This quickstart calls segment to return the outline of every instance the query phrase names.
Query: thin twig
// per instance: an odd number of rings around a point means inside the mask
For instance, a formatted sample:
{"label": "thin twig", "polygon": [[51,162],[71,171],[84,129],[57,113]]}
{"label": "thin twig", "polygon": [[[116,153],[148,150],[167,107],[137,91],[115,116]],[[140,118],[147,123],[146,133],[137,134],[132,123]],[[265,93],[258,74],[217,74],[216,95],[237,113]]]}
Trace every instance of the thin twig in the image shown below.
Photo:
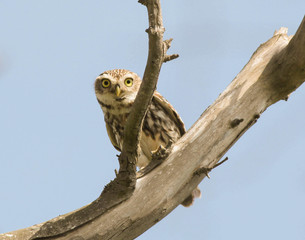
{"label": "thin twig", "polygon": [[179,55],[177,54],[173,54],[171,55],[165,55],[163,62],[164,62],[164,63],[175,59],[179,57]]}
{"label": "thin twig", "polygon": [[211,168],[203,167],[198,169],[194,174],[194,175],[198,175],[205,174],[210,180],[209,172],[211,171],[222,164],[228,160],[228,157],[226,157],[226,158],[216,164]]}
{"label": "thin twig", "polygon": [[167,40],[164,40],[164,57],[163,61],[164,63],[170,61],[179,57],[179,55],[177,54],[168,55],[166,54],[168,50],[171,46],[171,42],[173,41],[173,38],[171,38]]}
{"label": "thin twig", "polygon": [[212,169],[214,169],[222,164],[228,160],[228,157],[226,157],[226,158],[214,165]]}
{"label": "thin twig", "polygon": [[147,6],[147,0],[139,0],[138,2],[143,5],[146,6]]}

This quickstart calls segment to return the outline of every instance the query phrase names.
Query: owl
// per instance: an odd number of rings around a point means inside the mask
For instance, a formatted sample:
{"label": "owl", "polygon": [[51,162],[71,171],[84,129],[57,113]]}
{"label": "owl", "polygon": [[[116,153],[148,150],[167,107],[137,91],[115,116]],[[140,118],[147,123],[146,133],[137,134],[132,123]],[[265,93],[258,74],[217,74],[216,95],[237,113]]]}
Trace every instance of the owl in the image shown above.
{"label": "owl", "polygon": [[[95,83],[95,92],[97,100],[101,107],[104,114],[104,118],[108,135],[113,146],[120,152],[123,145],[123,139],[124,127],[134,101],[141,84],[141,79],[137,74],[128,70],[120,69],[115,69],[104,72],[97,77]],[[152,154],[160,147],[165,147],[171,142],[176,142],[185,132],[184,124],[178,114],[168,101],[163,98],[157,91],[155,91],[150,105],[144,118],[139,140],[139,153],[137,162],[137,166],[141,169],[148,165],[152,158]],[[190,206],[193,202],[194,197],[200,197],[200,191],[197,187],[193,192],[181,205]]]}

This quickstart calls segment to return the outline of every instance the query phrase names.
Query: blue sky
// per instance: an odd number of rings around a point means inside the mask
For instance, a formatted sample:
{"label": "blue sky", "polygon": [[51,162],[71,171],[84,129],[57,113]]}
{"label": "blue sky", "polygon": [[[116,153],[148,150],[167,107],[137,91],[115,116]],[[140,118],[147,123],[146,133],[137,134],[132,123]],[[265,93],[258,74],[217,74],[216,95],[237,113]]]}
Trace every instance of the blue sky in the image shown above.
{"label": "blue sky", "polygon": [[[125,68],[143,75],[147,54],[147,35],[144,30],[148,27],[146,9],[135,0],[116,1],[44,0],[12,1],[0,1],[0,147],[0,187],[1,191],[0,212],[0,232],[6,232],[42,222],[85,205],[98,197],[104,185],[114,178],[114,169],[118,167],[115,150],[108,139],[104,124],[102,112],[95,98],[93,87],[95,77],[105,70],[116,68]],[[227,154],[229,161],[211,173],[211,179],[205,179],[200,185],[203,196],[190,208],[179,207],[163,220],[138,238],[142,240],[163,239],[249,239],[304,239],[305,233],[305,136],[304,117],[305,87],[301,86],[286,102],[282,101],[270,107],[259,120],[233,147]],[[269,39],[275,30],[283,26],[288,27],[290,34],[294,34],[304,15],[305,0],[213,1],[169,1],[162,1],[166,38],[175,38],[169,53],[180,53],[180,58],[163,65],[157,90],[170,101],[180,114],[188,128],[196,121],[207,106],[211,104],[239,72],[259,45]]]}

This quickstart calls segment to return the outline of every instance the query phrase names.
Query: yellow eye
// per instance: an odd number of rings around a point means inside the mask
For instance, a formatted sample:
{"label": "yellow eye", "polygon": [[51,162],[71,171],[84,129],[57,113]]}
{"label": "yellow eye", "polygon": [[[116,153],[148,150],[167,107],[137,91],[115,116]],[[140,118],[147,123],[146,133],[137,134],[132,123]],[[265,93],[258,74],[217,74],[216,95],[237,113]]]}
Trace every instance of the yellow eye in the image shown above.
{"label": "yellow eye", "polygon": [[111,83],[109,79],[102,79],[102,85],[105,89],[106,88],[110,87]]}
{"label": "yellow eye", "polygon": [[133,84],[133,79],[131,78],[126,78],[124,82],[127,87],[131,87]]}

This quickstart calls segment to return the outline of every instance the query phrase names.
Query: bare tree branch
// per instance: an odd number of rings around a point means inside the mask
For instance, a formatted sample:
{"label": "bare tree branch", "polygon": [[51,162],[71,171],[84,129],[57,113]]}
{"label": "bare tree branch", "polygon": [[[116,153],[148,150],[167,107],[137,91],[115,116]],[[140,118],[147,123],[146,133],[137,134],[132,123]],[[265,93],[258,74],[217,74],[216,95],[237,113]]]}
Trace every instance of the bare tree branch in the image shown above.
{"label": "bare tree branch", "polygon": [[139,135],[142,125],[142,123],[148,107],[150,103],[158,81],[159,74],[169,43],[164,43],[163,38],[164,29],[163,25],[160,0],[149,0],[141,3],[147,7],[149,23],[149,27],[146,31],[149,36],[149,50],[147,62],[141,86],[138,93],[129,116],[128,117],[124,130],[124,136],[122,153],[119,158],[120,168],[117,178],[120,179],[123,184],[126,184],[126,181],[130,182],[134,187],[136,180],[136,163]]}
{"label": "bare tree branch", "polygon": [[[125,201],[117,204],[100,215],[77,227],[70,226],[72,230],[54,238],[39,236],[38,238],[32,237],[44,224],[35,225],[31,227],[0,235],[0,240],[13,239],[23,240],[34,239],[55,239],[59,240],[78,239],[134,239],[168,214],[185,199],[206,175],[205,171],[213,168],[225,153],[258,119],[261,114],[271,105],[280,100],[285,98],[305,81],[305,17],[293,39],[287,36],[285,29],[281,29],[269,40],[258,48],[244,68],[212,105],[208,108],[191,128],[173,147],[171,154],[163,163],[139,180],[132,195]],[[68,217],[88,207],[87,206],[79,210],[56,218],[49,222],[55,222]],[[150,63],[155,70],[160,64]],[[148,0],[140,2],[149,5]],[[93,209],[87,214],[94,214]],[[165,60],[160,58],[161,64]]]}

